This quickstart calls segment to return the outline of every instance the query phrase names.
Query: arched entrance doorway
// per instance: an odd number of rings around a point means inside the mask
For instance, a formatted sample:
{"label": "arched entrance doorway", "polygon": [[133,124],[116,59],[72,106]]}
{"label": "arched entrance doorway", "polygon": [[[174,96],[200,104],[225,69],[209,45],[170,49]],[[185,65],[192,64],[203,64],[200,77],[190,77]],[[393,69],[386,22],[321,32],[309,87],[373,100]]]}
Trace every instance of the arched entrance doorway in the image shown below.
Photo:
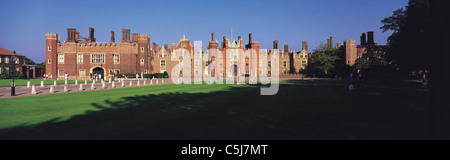
{"label": "arched entrance doorway", "polygon": [[93,75],[94,77],[96,74],[101,75],[101,79],[104,79],[104,69],[100,67],[96,67],[95,69],[94,67],[92,71]]}

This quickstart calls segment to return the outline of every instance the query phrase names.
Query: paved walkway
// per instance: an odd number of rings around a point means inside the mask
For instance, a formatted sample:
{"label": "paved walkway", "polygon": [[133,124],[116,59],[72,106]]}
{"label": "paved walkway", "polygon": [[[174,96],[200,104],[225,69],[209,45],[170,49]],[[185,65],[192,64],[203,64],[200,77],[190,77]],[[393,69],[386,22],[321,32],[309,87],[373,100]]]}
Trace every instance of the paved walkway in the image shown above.
{"label": "paved walkway", "polygon": [[[92,84],[90,83],[85,84],[84,81],[80,81],[77,85],[73,84],[67,84],[67,88],[68,92],[77,92],[79,91],[80,83],[83,84],[83,91],[87,91],[92,90],[91,87]],[[132,85],[132,87],[137,87],[144,86],[144,81],[143,80],[139,80],[140,86],[136,86],[138,81],[134,79],[135,80],[128,80],[124,80],[124,87],[121,86],[121,82],[119,81],[114,82],[116,88],[125,88],[129,87],[130,81],[131,81]],[[26,87],[28,86],[16,86],[16,93],[14,97],[29,96],[31,95],[32,87],[28,88]],[[51,85],[44,85],[44,88],[39,85],[35,85],[36,93],[36,95],[51,94],[50,89]],[[0,98],[7,98],[12,97],[11,94],[11,87],[0,87]],[[54,94],[57,93],[63,93],[64,91],[64,84],[57,84],[54,88]],[[101,82],[97,81],[94,86],[94,90],[99,90],[103,90]],[[105,81],[105,89],[112,89],[112,82]],[[162,85],[162,79],[157,79],[159,83],[157,84],[156,83],[156,79],[153,79],[152,85],[158,85]],[[172,84],[172,81],[169,79],[164,79],[164,84]],[[150,84],[150,80],[144,80],[146,81],[146,85],[145,86],[149,86]]]}
{"label": "paved walkway", "polygon": [[[84,81],[79,81],[78,85],[72,84],[67,84],[67,88],[68,92],[80,92],[79,87],[81,82],[83,85],[83,91],[87,91],[91,90],[91,83],[85,84]],[[25,86],[16,86],[16,94],[12,97],[31,96],[32,87],[28,88]],[[35,85],[36,95],[51,94],[50,89],[51,85],[45,85],[42,87],[39,85]],[[121,87],[121,81],[114,82],[116,88],[125,88],[130,87],[129,84],[131,80],[132,84],[132,87],[138,87],[136,79],[129,79],[124,81],[125,87]],[[0,87],[0,98],[7,98],[11,97],[11,87]],[[54,94],[59,93],[64,93],[64,84],[57,84],[54,88]],[[300,81],[302,78],[279,78],[279,81]],[[94,90],[103,90],[101,82],[97,81],[94,86]],[[105,89],[112,89],[112,84],[105,80]],[[164,84],[172,84],[171,78],[164,78]],[[152,85],[162,85],[162,79],[158,79],[159,84],[156,84],[156,79],[153,79]],[[150,80],[146,80],[146,86],[150,86]],[[139,80],[141,87],[145,83],[141,80]],[[308,81],[312,79],[309,78],[304,78],[304,81]],[[314,80],[318,80],[315,77]]]}

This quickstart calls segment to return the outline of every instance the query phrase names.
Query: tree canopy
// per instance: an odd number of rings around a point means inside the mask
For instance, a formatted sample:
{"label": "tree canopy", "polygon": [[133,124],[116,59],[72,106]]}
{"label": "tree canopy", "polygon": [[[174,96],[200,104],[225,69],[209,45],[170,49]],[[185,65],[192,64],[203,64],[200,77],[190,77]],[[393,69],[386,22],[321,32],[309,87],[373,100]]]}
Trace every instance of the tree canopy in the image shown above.
{"label": "tree canopy", "polygon": [[384,32],[390,30],[394,31],[392,35],[388,39],[388,49],[386,58],[399,68],[407,70],[427,69],[431,69],[431,59],[434,55],[430,51],[433,45],[432,28],[430,2],[430,0],[410,0],[407,7],[394,11],[392,16],[386,18],[381,21],[384,24],[381,28]]}

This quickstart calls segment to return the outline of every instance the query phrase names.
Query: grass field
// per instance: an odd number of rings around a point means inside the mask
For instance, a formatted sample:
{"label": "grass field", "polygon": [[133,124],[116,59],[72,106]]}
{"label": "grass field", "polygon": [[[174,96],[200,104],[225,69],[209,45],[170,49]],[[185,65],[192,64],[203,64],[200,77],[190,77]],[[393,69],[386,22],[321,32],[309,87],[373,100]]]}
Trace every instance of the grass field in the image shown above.
{"label": "grass field", "polygon": [[274,96],[259,96],[261,86],[212,85],[170,85],[150,86],[55,94],[8,98],[0,99],[0,139],[424,139],[428,138],[428,111],[429,91],[416,89],[419,83],[414,81],[384,80],[365,81],[364,91],[351,92],[346,90],[348,82],[344,81],[296,81],[281,82],[278,94]]}
{"label": "grass field", "polygon": [[[41,81],[44,81],[44,85],[50,85],[54,83],[54,80],[47,80],[29,79],[15,79],[15,82],[16,86],[26,86],[28,81],[30,81],[30,85],[35,85],[37,86],[41,84]],[[12,79],[0,79],[0,87],[10,87],[12,83]],[[65,82],[65,80],[56,80],[57,82],[57,84],[64,84]],[[75,82],[75,80],[68,80],[68,84],[74,84]],[[80,80],[77,82],[81,83],[82,81],[84,84],[84,80]],[[92,82],[93,81],[88,81],[88,83]]]}

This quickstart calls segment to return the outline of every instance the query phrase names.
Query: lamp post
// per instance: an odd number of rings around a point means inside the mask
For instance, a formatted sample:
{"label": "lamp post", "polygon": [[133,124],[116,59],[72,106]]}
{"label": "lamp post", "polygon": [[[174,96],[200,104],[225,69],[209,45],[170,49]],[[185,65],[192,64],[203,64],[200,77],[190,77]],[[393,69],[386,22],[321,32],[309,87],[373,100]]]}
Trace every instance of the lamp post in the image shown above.
{"label": "lamp post", "polygon": [[15,84],[14,79],[15,75],[14,74],[15,70],[14,72],[15,68],[15,65],[17,58],[15,50],[14,51],[11,57],[12,63],[12,69],[14,69],[14,70],[9,72],[11,73],[12,76],[13,80],[11,87],[11,96],[15,96]]}

